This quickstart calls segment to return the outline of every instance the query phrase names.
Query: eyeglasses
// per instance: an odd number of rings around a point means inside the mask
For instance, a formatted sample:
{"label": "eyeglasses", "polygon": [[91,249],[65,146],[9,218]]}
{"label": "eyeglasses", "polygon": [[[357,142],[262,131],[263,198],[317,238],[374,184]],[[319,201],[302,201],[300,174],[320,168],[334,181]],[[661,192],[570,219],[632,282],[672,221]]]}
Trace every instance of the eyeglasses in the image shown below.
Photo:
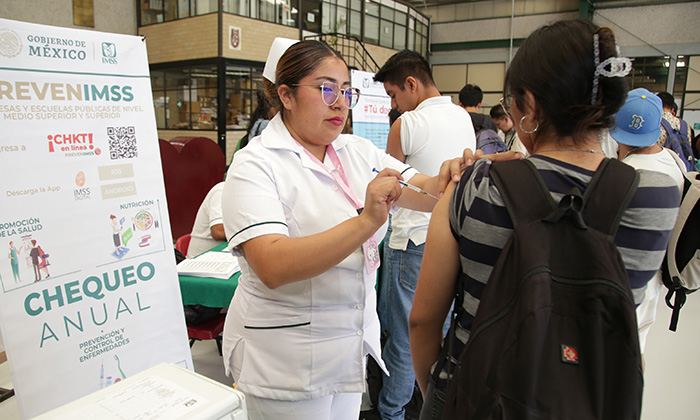
{"label": "eyeglasses", "polygon": [[358,103],[360,95],[360,90],[352,87],[341,89],[336,83],[330,82],[324,82],[319,85],[311,84],[294,84],[291,86],[308,86],[320,88],[323,101],[326,105],[331,106],[336,103],[341,93],[345,99],[345,103],[348,109],[352,109]]}

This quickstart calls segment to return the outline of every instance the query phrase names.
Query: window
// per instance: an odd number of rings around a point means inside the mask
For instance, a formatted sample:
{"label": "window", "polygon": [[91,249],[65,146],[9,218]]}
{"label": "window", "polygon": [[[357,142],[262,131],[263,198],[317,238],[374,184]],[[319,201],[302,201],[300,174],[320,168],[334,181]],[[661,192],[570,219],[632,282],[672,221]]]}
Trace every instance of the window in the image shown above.
{"label": "window", "polygon": [[407,49],[416,51],[415,50],[415,41],[416,37],[415,30],[415,26],[416,22],[414,17],[409,17],[409,21],[407,42]]}
{"label": "window", "polygon": [[[220,1],[224,12],[292,27],[300,27],[306,31],[318,33],[337,33],[353,36],[367,44],[372,44],[399,50],[407,49],[416,51],[425,57],[428,53],[429,43],[429,19],[405,4],[390,0],[138,0],[140,26],[158,23],[216,12]],[[74,0],[78,1],[95,1],[93,0]]]}
{"label": "window", "polygon": [[416,42],[415,51],[416,51],[424,56],[427,56],[428,48],[427,42],[428,34],[428,28],[427,23],[423,23],[419,21],[416,24]]}
{"label": "window", "polygon": [[215,130],[217,125],[216,65],[209,66],[185,67],[176,67],[165,70],[151,72],[152,88],[158,128],[179,129],[192,129]]}
{"label": "window", "polygon": [[382,19],[380,25],[380,45],[388,48],[392,48],[393,44],[393,33],[394,25],[389,21]]}
{"label": "window", "polygon": [[190,5],[190,0],[178,0],[178,19],[185,18],[191,16]]}
{"label": "window", "polygon": [[402,50],[406,48],[406,26],[396,25],[394,27],[394,44],[393,48],[398,50]]}
{"label": "window", "polygon": [[306,30],[317,33],[321,33],[321,4],[320,0],[301,0],[302,8],[302,26],[304,30]]}
{"label": "window", "polygon": [[361,40],[362,34],[362,20],[361,13],[354,10],[350,12],[349,29],[349,35],[354,36]]}
{"label": "window", "polygon": [[322,33],[336,33],[347,34],[348,32],[349,10],[345,7],[347,4],[347,0],[331,0],[323,2],[323,9],[322,16],[323,20],[322,29]]}
{"label": "window", "polygon": [[[694,56],[688,57],[684,57],[686,61],[685,66],[687,75],[685,87],[685,94],[682,98],[682,104],[679,104],[682,109],[681,117],[685,119],[691,124],[697,134],[700,133],[700,73],[696,70],[700,68],[700,56]],[[691,68],[690,72],[686,69]]]}
{"label": "window", "polygon": [[[195,130],[217,130],[219,125],[218,120],[218,88],[217,65],[177,66],[151,71],[151,80],[157,125],[158,129]],[[227,130],[243,130],[247,128],[250,116],[256,105],[256,90],[263,90],[262,69],[228,63],[226,67],[225,96],[222,101],[226,109],[225,126]]]}
{"label": "window", "polygon": [[230,130],[233,129],[247,129],[249,122],[250,116],[257,105],[256,91],[264,89],[261,69],[252,69],[249,67],[231,65],[227,65],[226,74],[226,128]]}
{"label": "window", "polygon": [[365,0],[365,13],[369,15],[375,16],[379,16],[379,5],[371,0]]}
{"label": "window", "polygon": [[663,57],[638,57],[633,59],[633,70],[626,78],[628,82],[630,89],[641,88],[645,88],[652,92],[657,92],[666,91],[669,69],[665,64],[670,59]]}
{"label": "window", "polygon": [[254,12],[252,16],[265,21],[276,23],[288,26],[297,26],[297,16],[298,18],[297,0],[253,0]]}
{"label": "window", "polygon": [[[164,22],[188,17],[198,15],[213,13],[218,11],[218,0],[139,0],[140,8],[140,25],[145,25]],[[225,0],[227,4],[231,0]]]}
{"label": "window", "polygon": [[94,0],[73,0],[73,21],[74,25],[79,26],[90,27],[94,27]]}
{"label": "window", "polygon": [[177,0],[163,0],[163,5],[164,9],[163,12],[164,20],[167,21],[176,20],[178,17],[178,4]]}
{"label": "window", "polygon": [[224,0],[224,11],[229,13],[247,16],[250,14],[250,2],[247,0]]}
{"label": "window", "polygon": [[141,8],[140,14],[141,20],[141,25],[146,25],[155,23],[159,23],[164,21],[163,14],[163,4],[162,0],[140,0]]}
{"label": "window", "polygon": [[379,20],[377,17],[366,15],[365,17],[365,21],[364,42],[374,44],[379,44]]}
{"label": "window", "polygon": [[194,9],[193,14],[196,15],[200,15],[217,12],[218,10],[218,0],[189,0],[194,5]]}
{"label": "window", "polygon": [[270,22],[275,22],[276,18],[276,5],[274,1],[264,0],[259,1],[259,10],[258,17],[262,20]]}
{"label": "window", "polygon": [[381,12],[381,18],[386,20],[393,21],[394,17],[394,11],[393,9],[386,6],[382,5],[380,10]]}

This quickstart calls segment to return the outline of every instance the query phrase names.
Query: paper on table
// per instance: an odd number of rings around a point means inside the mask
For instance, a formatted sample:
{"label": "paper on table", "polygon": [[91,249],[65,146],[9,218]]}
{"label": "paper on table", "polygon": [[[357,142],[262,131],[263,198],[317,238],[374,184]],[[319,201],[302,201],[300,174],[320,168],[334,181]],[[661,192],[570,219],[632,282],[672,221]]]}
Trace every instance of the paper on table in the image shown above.
{"label": "paper on table", "polygon": [[70,412],[55,420],[89,420],[93,419],[110,420],[132,420],[185,418],[187,414],[197,410],[207,403],[207,399],[186,389],[175,383],[161,377],[147,377],[129,386]]}
{"label": "paper on table", "polygon": [[178,274],[200,277],[211,277],[223,279],[227,279],[240,270],[237,260],[230,252],[220,252],[212,251],[200,255],[192,259],[186,259],[182,261],[177,265]]}

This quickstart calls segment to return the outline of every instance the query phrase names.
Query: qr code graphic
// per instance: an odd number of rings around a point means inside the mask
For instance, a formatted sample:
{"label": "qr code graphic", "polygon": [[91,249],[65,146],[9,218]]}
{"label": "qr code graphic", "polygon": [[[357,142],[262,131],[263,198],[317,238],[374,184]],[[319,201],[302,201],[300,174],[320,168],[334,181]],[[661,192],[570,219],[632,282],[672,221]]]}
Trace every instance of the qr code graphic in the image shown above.
{"label": "qr code graphic", "polygon": [[114,160],[119,159],[135,158],[138,157],[138,152],[134,126],[129,126],[127,127],[108,127],[107,130],[109,145],[110,158]]}

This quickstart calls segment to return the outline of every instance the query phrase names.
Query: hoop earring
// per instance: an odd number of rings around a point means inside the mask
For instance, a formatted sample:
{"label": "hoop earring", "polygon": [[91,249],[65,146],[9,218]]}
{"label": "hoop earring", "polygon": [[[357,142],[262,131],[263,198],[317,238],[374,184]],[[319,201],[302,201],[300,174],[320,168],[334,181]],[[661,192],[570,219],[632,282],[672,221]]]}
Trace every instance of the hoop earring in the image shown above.
{"label": "hoop earring", "polygon": [[527,114],[522,117],[519,123],[521,129],[524,133],[529,134],[533,133],[537,131],[539,127],[539,123],[536,119],[535,121],[536,123],[536,127],[533,130],[529,131],[524,129],[523,124],[524,119],[530,116],[531,115]]}

